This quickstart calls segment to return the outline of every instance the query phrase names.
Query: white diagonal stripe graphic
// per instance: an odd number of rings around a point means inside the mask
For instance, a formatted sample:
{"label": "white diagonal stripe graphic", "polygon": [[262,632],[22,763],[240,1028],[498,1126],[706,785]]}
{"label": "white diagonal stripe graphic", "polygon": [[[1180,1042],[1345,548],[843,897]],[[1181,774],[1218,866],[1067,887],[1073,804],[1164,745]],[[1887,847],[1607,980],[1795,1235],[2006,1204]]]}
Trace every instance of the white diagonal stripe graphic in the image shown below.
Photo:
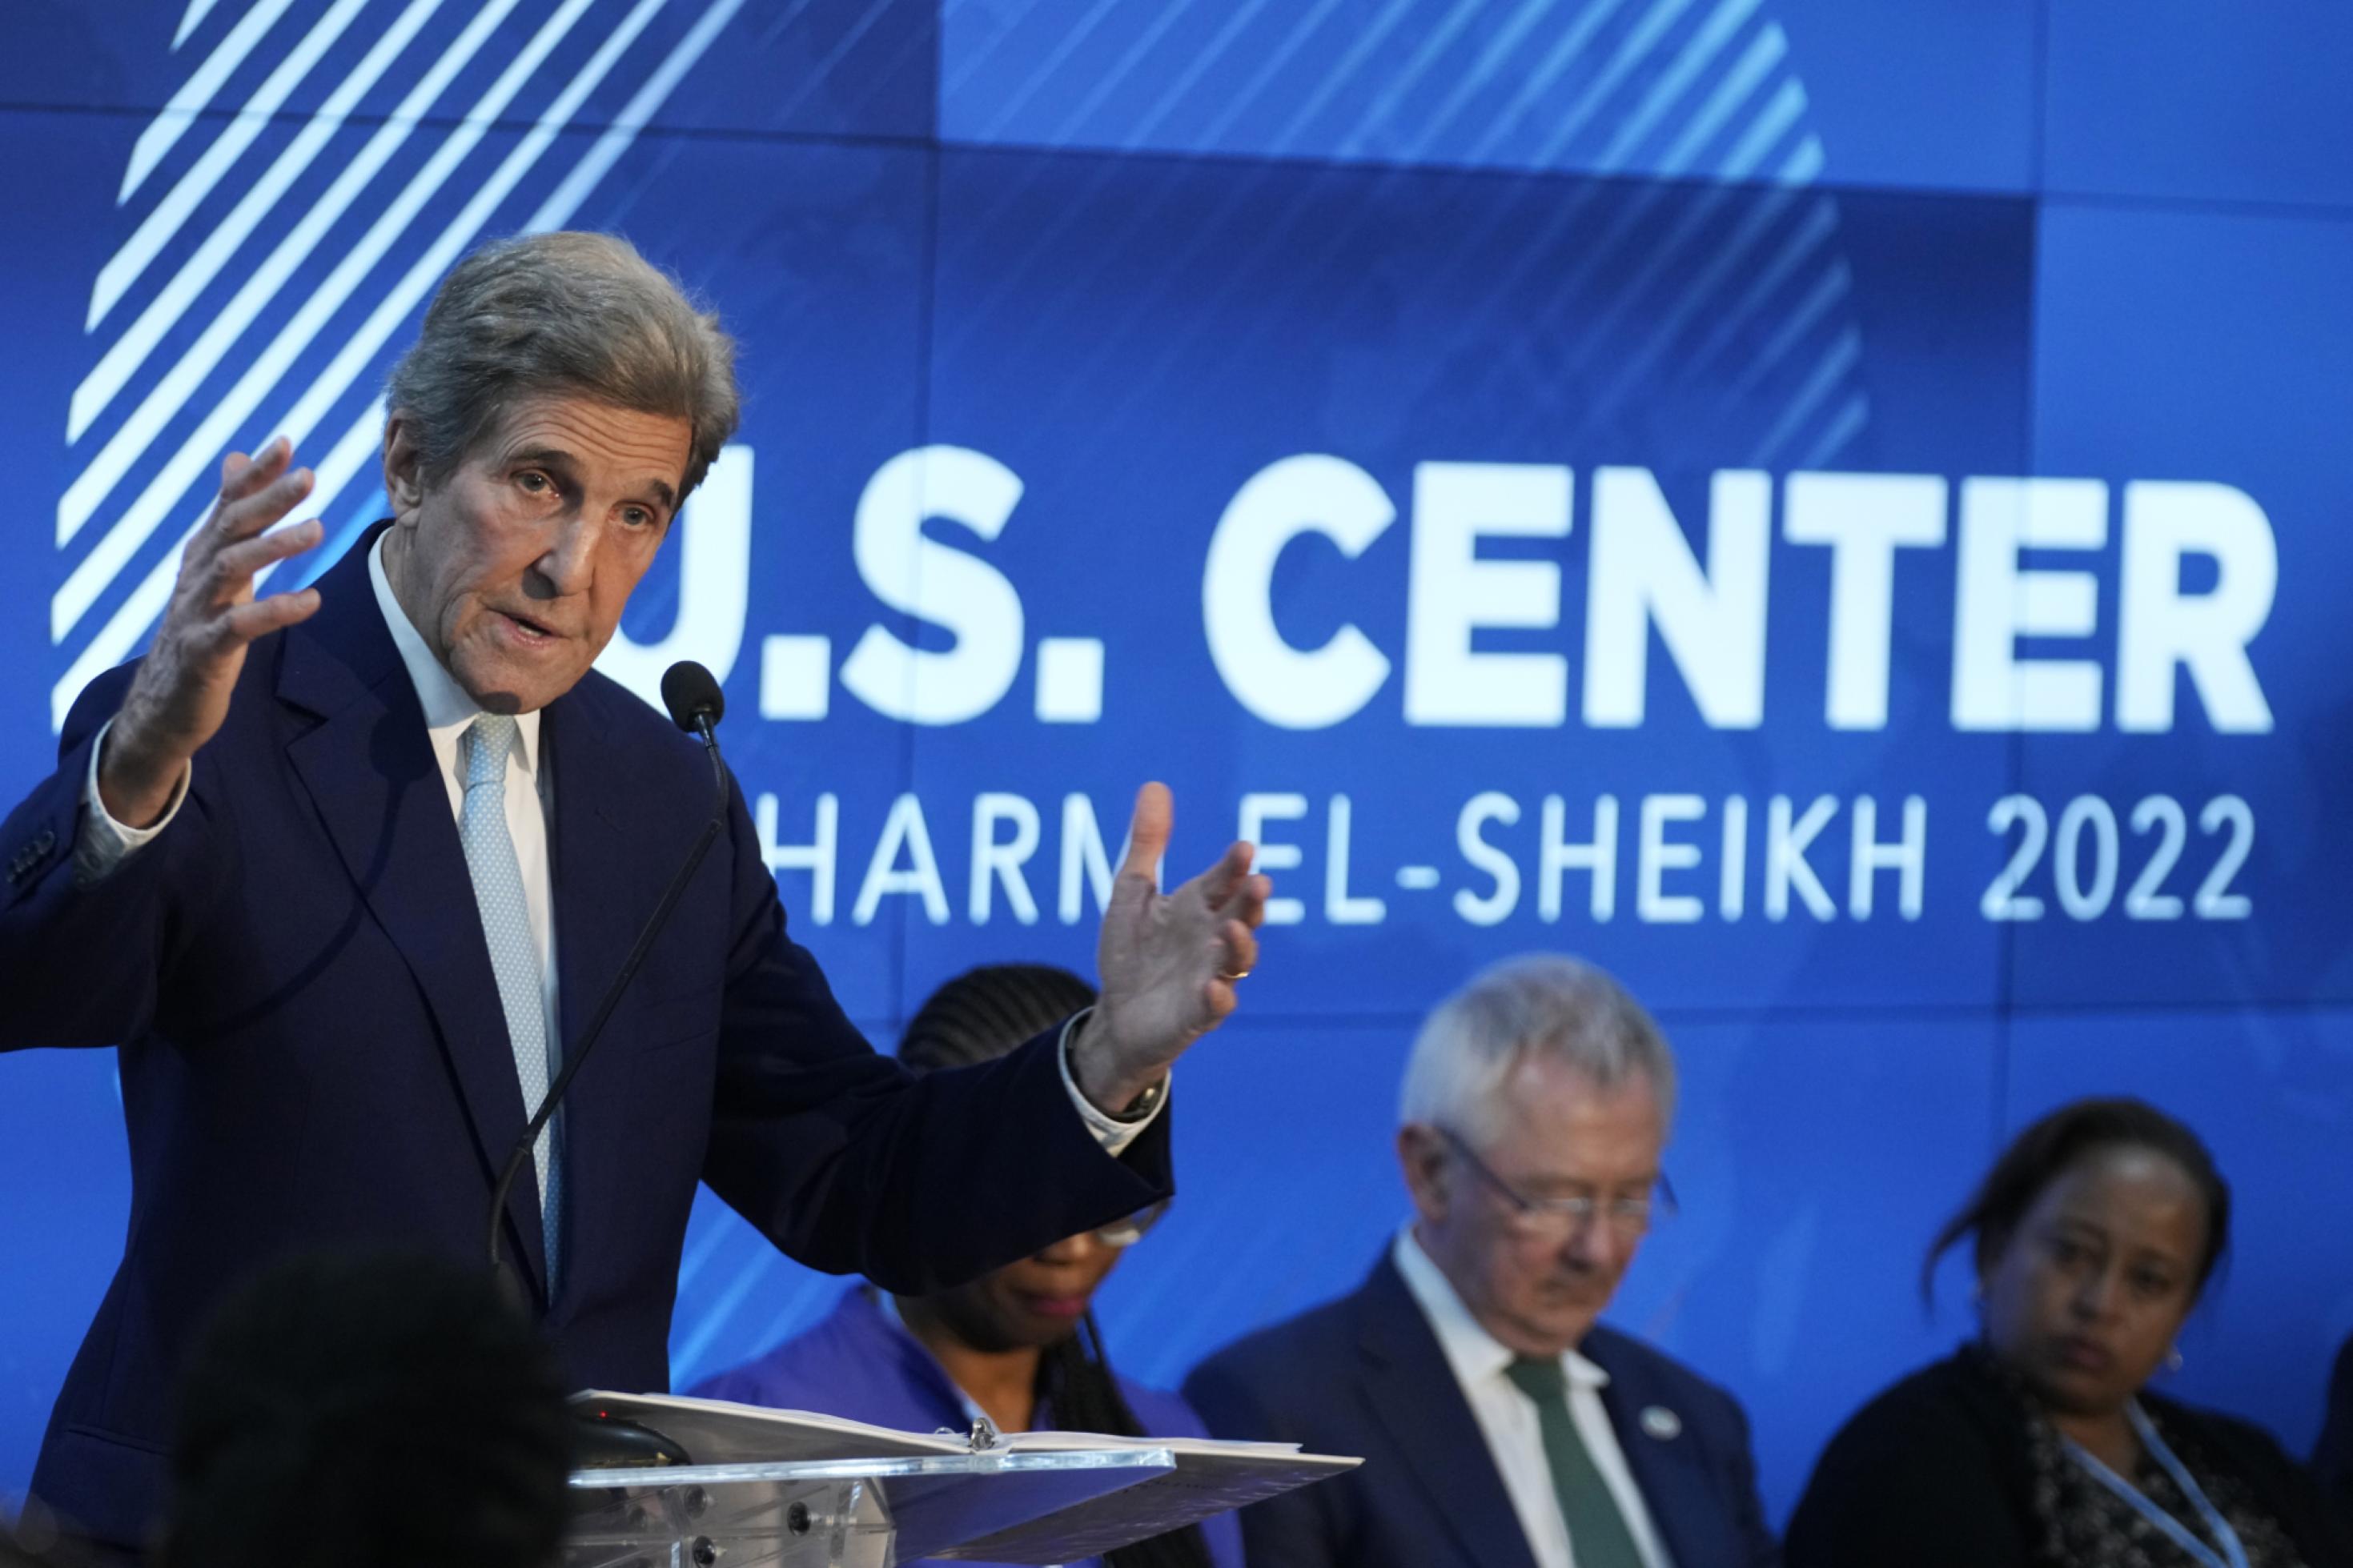
{"label": "white diagonal stripe graphic", "polygon": [[[352,293],[472,148],[592,0],[566,0],[464,121],[450,131],[433,156],[350,251],[69,579],[53,602],[52,641],[62,641],[96,597],[153,533],[171,508]],[[206,332],[216,362],[244,322],[227,315]],[[174,412],[193,391],[203,371],[183,375],[186,361],[168,379]],[[145,404],[109,447],[110,452],[143,421]],[[167,388],[160,386],[148,404],[164,399]],[[153,434],[138,429],[141,447]]]}
{"label": "white diagonal stripe graphic", "polygon": [[[440,274],[601,81],[665,0],[640,0],[637,6],[426,258],[396,289],[399,309],[388,299],[361,331],[381,327],[365,354],[346,349],[280,426],[297,443],[308,434],[423,291]],[[177,572],[176,548],[159,561],[52,689],[53,726],[60,726],[73,700],[91,678],[126,658],[162,612]],[[602,174],[741,7],[742,0],[718,0],[635,94],[616,123],[583,158]],[[378,446],[385,413],[379,399],[354,422],[315,470],[331,506]],[[558,188],[566,200],[544,202],[533,220],[551,227],[564,223],[595,182],[577,179],[578,170]],[[188,450],[207,449],[192,440]]]}
{"label": "white diagonal stripe graphic", "polygon": [[1390,0],[1390,4],[1365,27],[1344,55],[1323,71],[1314,91],[1307,95],[1280,132],[1264,144],[1264,155],[1280,157],[1351,79],[1385,39],[1415,7],[1419,0]]}
{"label": "white diagonal stripe graphic", "polygon": [[1851,396],[1833,418],[1831,426],[1820,441],[1793,468],[1808,470],[1820,469],[1827,465],[1868,423],[1870,402],[1865,395],[1858,393]]}
{"label": "white diagonal stripe graphic", "polygon": [[1226,132],[1321,26],[1338,5],[1340,0],[1318,0],[1315,5],[1274,50],[1271,51],[1258,70],[1226,104],[1216,118],[1199,133],[1196,145],[1204,149],[1215,149]]}
{"label": "white diagonal stripe graphic", "polygon": [[[94,284],[85,330],[95,329],[265,127],[289,94],[365,5],[367,0],[340,0],[228,123],[191,170],[174,187],[101,268]],[[77,438],[97,409],[83,413],[84,397],[97,373],[78,387],[69,439]],[[355,78],[340,87],[329,102],[346,104],[334,117],[339,121],[358,94],[351,89]],[[369,57],[371,62],[385,53],[381,42]]]}
{"label": "white diagonal stripe graphic", "polygon": [[174,53],[214,8],[216,0],[189,0],[186,10],[172,41],[171,48]]}
{"label": "white diagonal stripe graphic", "polygon": [[1074,24],[1063,26],[1059,42],[1019,89],[1004,98],[993,121],[981,132],[979,141],[994,141],[1041,85],[1085,40],[1119,0],[1097,0],[1092,9]]}
{"label": "white diagonal stripe graphic", "polygon": [[[417,129],[421,113],[432,105],[516,4],[516,0],[491,0],[446,54],[441,57],[318,200],[306,206],[301,218],[259,267],[169,373],[156,384],[59,499],[57,542],[69,543],[114,487],[227,353],[229,347],[276,295],[383,166]],[[495,97],[501,106],[522,81],[512,69],[475,107],[478,117]]]}
{"label": "white diagonal stripe graphic", "polygon": [[1716,88],[1707,102],[1662,157],[1658,172],[1668,178],[1683,174],[1788,51],[1787,37],[1778,23],[1768,22]]}
{"label": "white diagonal stripe graphic", "polygon": [[717,0],[629,101],[589,153],[522,226],[526,233],[561,228],[628,147],[743,5],[744,0]]}
{"label": "white diagonal stripe graphic", "polygon": [[1610,173],[1620,169],[1634,151],[1754,13],[1761,0],[1725,0],[1694,35],[1673,64],[1659,77],[1634,112],[1624,119],[1596,163],[1595,172]]}
{"label": "white diagonal stripe graphic", "polygon": [[1381,126],[1468,25],[1484,7],[1484,0],[1460,0],[1451,12],[1425,35],[1416,54],[1381,86],[1358,124],[1338,143],[1337,155],[1345,159],[1360,154],[1375,128]]}
{"label": "white diagonal stripe graphic", "polygon": [[1662,38],[1689,6],[1693,0],[1662,0],[1638,24],[1567,115],[1556,125],[1533,159],[1534,166],[1546,166],[1580,132],[1636,66],[1657,47]]}
{"label": "white diagonal stripe graphic", "polygon": [[1810,132],[1772,177],[1776,183],[1795,185],[1810,184],[1820,177],[1826,164],[1826,151],[1820,137]]}
{"label": "white diagonal stripe graphic", "polygon": [[1722,388],[1721,396],[1734,401],[1745,395],[1756,384],[1852,291],[1852,272],[1843,260],[1834,260],[1824,274],[1767,337],[1749,364]]}
{"label": "white diagonal stripe graphic", "polygon": [[[1488,43],[1470,70],[1457,78],[1445,100],[1424,122],[1418,136],[1399,153],[1400,162],[1417,163],[1460,111],[1493,79],[1529,32],[1553,12],[1555,0],[1529,0]],[[1616,9],[1620,0],[1597,0],[1571,26],[1565,45],[1572,51]]]}
{"label": "white diagonal stripe graphic", "polygon": [[1792,236],[1770,263],[1757,270],[1739,298],[1715,318],[1707,335],[1683,361],[1683,374],[1694,376],[1736,341],[1738,328],[1837,230],[1837,213],[1830,198],[1820,197],[1808,209]]}
{"label": "white diagonal stripe graphic", "polygon": [[153,168],[161,162],[264,35],[289,6],[292,0],[259,0],[168,102],[136,142],[117,200],[118,205],[129,200]]}
{"label": "white diagonal stripe graphic", "polygon": [[545,151],[666,0],[640,0],[526,135],[480,186],[459,214],[376,306],[280,426],[292,441],[301,441],[374,358],[377,350],[473,241],[494,211]]}
{"label": "white diagonal stripe graphic", "polygon": [[1620,9],[1624,0],[1597,0],[1554,44],[1535,70],[1524,79],[1510,101],[1461,162],[1481,163],[1517,121],[1538,100],[1580,55],[1600,27]]}
{"label": "white diagonal stripe graphic", "polygon": [[1746,177],[1798,120],[1809,101],[1800,83],[1793,78],[1785,81],[1738,144],[1727,155],[1722,171],[1726,177],[1736,180]]}
{"label": "white diagonal stripe graphic", "polygon": [[1766,468],[1773,457],[1830,395],[1861,359],[1862,346],[1859,331],[1850,326],[1835,339],[1825,357],[1802,385],[1799,393],[1757,447],[1746,467]]}
{"label": "white diagonal stripe graphic", "polygon": [[[1029,11],[1035,7],[1039,0],[1026,0],[1019,10],[1010,16],[998,18],[997,29],[976,47],[965,49],[955,75],[947,81],[942,94],[943,99],[956,93],[994,50],[1008,37],[1013,37]],[[944,13],[941,25],[942,34],[945,32],[947,18]],[[945,9],[952,10],[961,8],[951,1]]]}
{"label": "white diagonal stripe graphic", "polygon": [[1142,148],[1161,122],[1222,56],[1252,19],[1263,9],[1269,0],[1250,0],[1233,13],[1217,34],[1142,119],[1136,121],[1120,144],[1124,150]]}
{"label": "white diagonal stripe graphic", "polygon": [[1190,8],[1194,0],[1163,0],[1159,16],[1111,70],[1099,77],[1091,91],[1066,118],[1046,144],[1059,146],[1070,143],[1078,130],[1125,79],[1134,68],[1157,46],[1163,37]]}

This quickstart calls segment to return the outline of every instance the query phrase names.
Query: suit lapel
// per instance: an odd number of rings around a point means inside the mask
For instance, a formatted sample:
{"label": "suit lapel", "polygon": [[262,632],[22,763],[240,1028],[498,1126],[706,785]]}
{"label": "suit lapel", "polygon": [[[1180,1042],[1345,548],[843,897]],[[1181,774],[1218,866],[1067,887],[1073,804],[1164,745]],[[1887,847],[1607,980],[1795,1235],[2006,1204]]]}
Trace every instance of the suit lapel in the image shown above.
{"label": "suit lapel", "polygon": [[1432,1330],[1386,1253],[1359,1296],[1363,1315],[1359,1348],[1367,1363],[1366,1388],[1375,1412],[1469,1561],[1483,1568],[1535,1568],[1534,1556],[1479,1426]]}
{"label": "suit lapel", "polygon": [[[1713,1561],[1723,1554],[1720,1542],[1694,1537],[1697,1521],[1719,1516],[1722,1505],[1711,1495],[1705,1468],[1692,1462],[1696,1438],[1690,1434],[1685,1413],[1656,1396],[1641,1369],[1625,1351],[1625,1345],[1606,1329],[1596,1329],[1578,1350],[1609,1374],[1609,1383],[1600,1390],[1602,1403],[1621,1451],[1653,1527],[1672,1561],[1682,1563]],[[1651,1431],[1643,1417],[1655,1408],[1675,1416],[1671,1436],[1661,1436]]]}
{"label": "suit lapel", "polygon": [[[485,1192],[526,1124],[513,1053],[446,788],[438,776],[419,700],[376,605],[365,563],[378,529],[363,537],[319,582],[322,606],[312,621],[289,631],[277,684],[280,699],[322,721],[289,743],[288,756],[361,897],[407,966],[425,998],[483,1162]],[[538,1280],[545,1279],[535,1184],[527,1166],[509,1201],[510,1241]]]}
{"label": "suit lapel", "polygon": [[[610,703],[638,700],[590,677],[543,710],[541,734],[552,793],[550,858],[563,1061],[569,1061],[695,830],[700,830],[699,799],[664,810],[660,783],[616,739]],[[569,1253],[585,1267],[617,1249],[584,1245],[582,1239],[614,1222],[628,1208],[627,1162],[583,1157],[584,1151],[613,1148],[643,1132],[628,1067],[627,1020],[617,1013],[571,1087],[562,1111]],[[564,1294],[573,1296],[571,1280],[587,1281],[567,1265]]]}

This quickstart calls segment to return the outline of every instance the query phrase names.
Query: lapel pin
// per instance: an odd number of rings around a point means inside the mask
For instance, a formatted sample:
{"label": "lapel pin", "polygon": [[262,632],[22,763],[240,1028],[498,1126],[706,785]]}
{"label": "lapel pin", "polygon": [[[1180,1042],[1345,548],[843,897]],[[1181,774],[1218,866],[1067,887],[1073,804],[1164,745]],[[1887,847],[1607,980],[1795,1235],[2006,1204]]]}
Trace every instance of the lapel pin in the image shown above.
{"label": "lapel pin", "polygon": [[1662,1441],[1671,1440],[1679,1436],[1682,1430],[1682,1424],[1678,1415],[1672,1410],[1661,1405],[1651,1405],[1642,1410],[1640,1416],[1641,1426],[1649,1436]]}

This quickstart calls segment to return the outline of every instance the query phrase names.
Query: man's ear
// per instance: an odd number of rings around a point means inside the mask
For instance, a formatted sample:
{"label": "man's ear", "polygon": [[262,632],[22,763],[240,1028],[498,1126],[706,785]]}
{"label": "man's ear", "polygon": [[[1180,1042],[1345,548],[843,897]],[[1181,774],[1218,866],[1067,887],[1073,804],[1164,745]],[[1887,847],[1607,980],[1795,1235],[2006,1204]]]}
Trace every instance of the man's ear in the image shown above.
{"label": "man's ear", "polygon": [[397,411],[387,419],[384,438],[383,474],[387,501],[395,517],[403,517],[416,510],[423,500],[422,452],[416,438],[413,420]]}
{"label": "man's ear", "polygon": [[1430,1127],[1409,1123],[1398,1130],[1396,1147],[1400,1167],[1419,1217],[1434,1224],[1443,1220],[1449,1205],[1447,1148],[1443,1141]]}

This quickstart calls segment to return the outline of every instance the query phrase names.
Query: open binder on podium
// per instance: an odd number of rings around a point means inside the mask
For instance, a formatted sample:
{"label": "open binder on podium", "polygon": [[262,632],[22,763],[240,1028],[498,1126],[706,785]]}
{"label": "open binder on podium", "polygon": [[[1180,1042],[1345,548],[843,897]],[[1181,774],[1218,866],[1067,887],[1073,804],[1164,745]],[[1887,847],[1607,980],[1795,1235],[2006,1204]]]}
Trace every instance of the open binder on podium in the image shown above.
{"label": "open binder on podium", "polygon": [[596,1448],[572,1479],[576,1503],[565,1568],[883,1568],[925,1557],[1047,1564],[1080,1560],[1355,1468],[1359,1459],[1307,1454],[1290,1445],[1056,1433],[997,1434],[984,1422],[970,1434],[905,1432],[818,1415],[683,1397],[586,1393],[574,1399]]}

